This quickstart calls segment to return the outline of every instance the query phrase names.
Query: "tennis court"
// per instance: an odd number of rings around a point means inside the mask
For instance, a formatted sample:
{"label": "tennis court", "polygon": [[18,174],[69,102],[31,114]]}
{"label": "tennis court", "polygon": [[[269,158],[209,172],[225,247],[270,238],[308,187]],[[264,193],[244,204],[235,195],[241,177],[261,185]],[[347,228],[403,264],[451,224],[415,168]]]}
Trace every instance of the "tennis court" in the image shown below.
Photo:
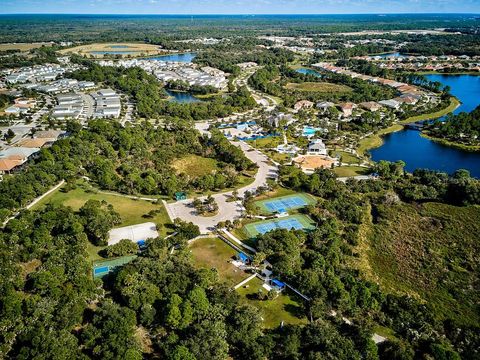
{"label": "tennis court", "polygon": [[260,201],[255,202],[255,205],[259,207],[263,212],[268,214],[277,213],[287,212],[289,210],[298,209],[315,203],[315,200],[307,194],[299,193],[301,194],[296,194],[279,197]]}
{"label": "tennis court", "polygon": [[138,256],[132,255],[130,256],[125,256],[107,260],[95,262],[93,265],[93,278],[101,278],[113,271],[117,268],[126,264],[133,260]]}
{"label": "tennis court", "polygon": [[285,229],[289,230],[293,229],[298,230],[311,230],[315,228],[315,226],[312,220],[306,216],[302,215],[296,215],[278,219],[274,219],[261,221],[245,225],[244,229],[248,236],[252,238],[257,236],[260,234],[264,234],[270,231],[278,229]]}

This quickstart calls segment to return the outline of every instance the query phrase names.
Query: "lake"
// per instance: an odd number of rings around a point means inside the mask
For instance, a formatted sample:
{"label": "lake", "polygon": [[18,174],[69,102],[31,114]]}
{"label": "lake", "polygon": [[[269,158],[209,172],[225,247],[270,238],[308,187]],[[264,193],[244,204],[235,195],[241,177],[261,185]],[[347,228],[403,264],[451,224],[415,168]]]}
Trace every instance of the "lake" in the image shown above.
{"label": "lake", "polygon": [[[472,176],[480,177],[480,152],[469,152],[442,145],[422,137],[419,131],[406,129],[398,132],[389,134],[383,137],[384,143],[381,147],[374,149],[370,151],[373,161],[385,160],[392,161],[402,160],[406,162],[406,170],[411,172],[418,168],[424,168],[452,173],[458,169],[466,169],[470,171]],[[451,87],[451,92],[462,102],[461,106],[454,111],[455,114],[464,111],[470,112],[480,104],[480,76],[472,75],[428,75],[427,78],[432,81],[439,81],[443,84]]]}
{"label": "lake", "polygon": [[389,53],[377,55],[372,55],[372,57],[389,58],[406,58],[407,56],[402,54],[399,52],[391,52],[393,53]]}
{"label": "lake", "polygon": [[117,51],[119,50],[115,51],[111,50],[113,51],[90,51],[90,54],[97,55],[131,55],[139,53],[138,51]]}
{"label": "lake", "polygon": [[153,57],[146,58],[146,59],[151,60],[155,60],[169,62],[179,62],[190,63],[196,57],[196,53],[180,53],[178,54],[174,54],[157,56]]}
{"label": "lake", "polygon": [[189,103],[202,102],[202,100],[187,92],[180,92],[176,91],[166,90],[167,94],[172,97],[170,100],[171,101],[179,103]]}
{"label": "lake", "polygon": [[306,68],[300,68],[295,71],[298,73],[308,75],[313,75],[317,77],[322,77],[322,75],[318,72],[314,70]]}

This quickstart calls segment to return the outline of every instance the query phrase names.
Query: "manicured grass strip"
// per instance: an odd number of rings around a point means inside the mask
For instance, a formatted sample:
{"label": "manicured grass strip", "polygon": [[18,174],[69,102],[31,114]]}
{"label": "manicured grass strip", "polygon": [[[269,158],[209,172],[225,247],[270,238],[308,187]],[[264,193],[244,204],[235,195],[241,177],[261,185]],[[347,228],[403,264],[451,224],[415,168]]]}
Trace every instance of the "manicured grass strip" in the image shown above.
{"label": "manicured grass strip", "polygon": [[450,105],[443,109],[432,113],[423,114],[411,117],[404,120],[399,123],[406,124],[407,124],[420,121],[437,119],[438,118],[442,117],[454,111],[460,104],[460,103],[457,98],[453,97],[450,97]]}
{"label": "manicured grass strip", "polygon": [[[267,214],[271,214],[275,212],[269,205],[277,207],[283,207],[285,211],[292,210],[302,208],[308,205],[312,205],[316,203],[316,202],[312,197],[307,194],[300,193],[278,197],[263,200],[255,202],[255,205],[260,208],[261,212]],[[294,204],[291,200],[296,201],[294,200],[298,199],[298,204]]]}
{"label": "manicured grass strip", "polygon": [[[151,221],[157,224],[164,224],[158,230],[162,237],[172,232],[170,226],[171,223],[165,208],[161,203],[156,204],[149,201],[132,199],[122,196],[100,193],[93,191],[86,191],[83,187],[88,185],[82,185],[68,192],[64,192],[61,188],[48,196],[32,208],[32,210],[38,209],[49,203],[52,204],[68,206],[74,210],[78,210],[90,199],[102,201],[103,200],[112,205],[115,211],[119,213],[123,222],[117,226],[119,227],[132,225]],[[152,210],[156,210],[159,212],[152,217],[143,217]]]}
{"label": "manicured grass strip", "polygon": [[257,227],[265,226],[266,227],[271,227],[272,230],[279,228],[278,224],[287,221],[295,221],[299,223],[304,228],[301,230],[313,230],[315,227],[315,223],[308,217],[304,215],[299,214],[281,218],[265,220],[247,224],[244,227],[245,233],[251,238],[257,237],[260,233]]}
{"label": "manicured grass strip", "polygon": [[224,281],[228,285],[232,287],[248,277],[248,274],[234,266],[230,262],[236,255],[238,252],[219,238],[200,238],[202,239],[195,240],[189,247],[191,251],[194,263],[196,267],[210,269],[215,268],[218,272],[220,280]]}
{"label": "manicured grass strip", "polygon": [[241,302],[250,304],[258,308],[264,321],[263,326],[268,329],[275,328],[281,325],[282,321],[285,324],[306,324],[307,320],[300,305],[301,301],[291,294],[286,290],[280,294],[273,300],[260,300],[256,299],[256,295],[261,289],[264,293],[268,292],[262,287],[263,283],[260,279],[254,278],[245,285],[236,290],[241,298]]}
{"label": "manicured grass strip", "polygon": [[302,83],[288,83],[285,87],[288,89],[292,89],[300,91],[311,92],[334,93],[344,93],[353,91],[349,86],[336,84],[325,82],[306,82]]}

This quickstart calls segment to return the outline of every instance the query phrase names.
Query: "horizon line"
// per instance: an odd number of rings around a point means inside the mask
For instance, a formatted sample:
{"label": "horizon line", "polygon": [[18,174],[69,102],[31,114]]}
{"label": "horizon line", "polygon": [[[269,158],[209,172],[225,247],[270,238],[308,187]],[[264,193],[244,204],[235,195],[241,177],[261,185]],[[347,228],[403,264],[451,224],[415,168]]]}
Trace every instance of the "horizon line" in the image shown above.
{"label": "horizon line", "polygon": [[270,16],[283,15],[311,16],[328,15],[376,15],[380,16],[385,15],[480,15],[480,13],[470,12],[425,12],[421,13],[413,12],[391,12],[369,13],[147,13],[74,13],[58,13],[26,12],[22,13],[0,13],[0,16],[19,15],[122,15],[145,16],[218,16],[222,15],[231,16],[255,16],[259,15],[262,16],[266,15]]}

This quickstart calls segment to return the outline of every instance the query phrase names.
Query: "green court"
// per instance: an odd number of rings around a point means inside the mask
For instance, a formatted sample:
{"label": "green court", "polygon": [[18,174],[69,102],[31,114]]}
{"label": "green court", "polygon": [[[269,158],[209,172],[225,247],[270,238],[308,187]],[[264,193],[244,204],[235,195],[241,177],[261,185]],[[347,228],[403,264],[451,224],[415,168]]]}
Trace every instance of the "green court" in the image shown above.
{"label": "green court", "polygon": [[122,266],[128,263],[137,258],[137,255],[133,255],[129,256],[125,256],[107,260],[99,261],[95,262],[92,269],[94,278],[101,278],[113,271],[117,268]]}
{"label": "green court", "polygon": [[278,197],[257,201],[256,200],[255,205],[260,209],[262,213],[269,214],[286,212],[297,209],[302,208],[308,205],[313,205],[316,203],[315,199],[307,194],[300,193]]}
{"label": "green court", "polygon": [[251,238],[255,238],[260,234],[264,234],[270,231],[278,229],[284,229],[289,230],[293,229],[298,230],[313,230],[315,227],[315,223],[308,216],[298,214],[281,218],[265,220],[244,225],[244,230],[247,235]]}

